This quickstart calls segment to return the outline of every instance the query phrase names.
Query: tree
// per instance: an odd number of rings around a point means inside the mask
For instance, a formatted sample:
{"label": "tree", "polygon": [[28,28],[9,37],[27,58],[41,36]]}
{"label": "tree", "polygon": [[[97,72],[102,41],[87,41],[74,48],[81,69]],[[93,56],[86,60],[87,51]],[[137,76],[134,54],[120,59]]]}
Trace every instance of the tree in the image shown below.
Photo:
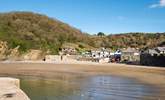
{"label": "tree", "polygon": [[102,32],[100,32],[96,35],[99,36],[104,36],[106,35]]}

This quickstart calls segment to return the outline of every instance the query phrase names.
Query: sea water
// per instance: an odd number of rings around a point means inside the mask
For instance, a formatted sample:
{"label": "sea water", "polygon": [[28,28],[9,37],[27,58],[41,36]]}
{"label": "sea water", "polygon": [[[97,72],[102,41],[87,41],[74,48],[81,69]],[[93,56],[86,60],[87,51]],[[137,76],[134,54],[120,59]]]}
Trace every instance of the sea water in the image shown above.
{"label": "sea water", "polygon": [[161,93],[165,92],[165,86],[162,85],[162,88],[157,88],[151,85],[140,82],[134,79],[122,77],[113,76],[109,75],[97,75],[77,77],[71,78],[73,77],[68,77],[64,75],[63,78],[56,78],[34,77],[29,76],[27,77],[21,77],[21,88],[31,99],[32,100],[165,100],[165,94],[159,94],[161,91]]}

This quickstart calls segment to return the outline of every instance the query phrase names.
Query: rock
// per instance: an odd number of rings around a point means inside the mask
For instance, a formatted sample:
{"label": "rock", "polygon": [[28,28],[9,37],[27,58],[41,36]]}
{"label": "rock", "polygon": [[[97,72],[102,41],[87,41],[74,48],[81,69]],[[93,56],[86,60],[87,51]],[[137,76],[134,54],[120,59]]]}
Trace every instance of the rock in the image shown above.
{"label": "rock", "polygon": [[8,55],[8,59],[11,60],[18,60],[19,58],[19,53],[20,55],[19,50],[20,46],[18,46],[15,48],[10,50],[10,54]]}
{"label": "rock", "polygon": [[42,51],[40,50],[30,50],[30,51],[23,55],[23,59],[26,60],[37,60],[41,59],[42,55]]}
{"label": "rock", "polygon": [[7,60],[11,61],[24,60],[36,60],[43,59],[43,52],[40,50],[30,50],[26,53],[25,54],[21,54],[19,50],[20,46],[18,45],[17,47],[13,48],[9,48],[7,44],[8,43],[4,41],[0,41],[0,60]]}
{"label": "rock", "polygon": [[6,59],[6,54],[8,51],[8,49],[7,42],[0,41],[0,60]]}

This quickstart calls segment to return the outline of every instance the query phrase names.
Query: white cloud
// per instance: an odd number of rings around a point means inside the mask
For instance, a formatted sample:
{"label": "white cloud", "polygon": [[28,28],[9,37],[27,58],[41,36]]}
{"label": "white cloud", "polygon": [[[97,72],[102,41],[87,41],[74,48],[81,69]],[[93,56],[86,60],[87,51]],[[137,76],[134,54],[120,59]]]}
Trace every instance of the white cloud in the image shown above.
{"label": "white cloud", "polygon": [[160,6],[165,7],[165,0],[160,0]]}
{"label": "white cloud", "polygon": [[150,5],[149,8],[154,8],[161,7],[165,7],[165,0],[160,0],[159,3]]}

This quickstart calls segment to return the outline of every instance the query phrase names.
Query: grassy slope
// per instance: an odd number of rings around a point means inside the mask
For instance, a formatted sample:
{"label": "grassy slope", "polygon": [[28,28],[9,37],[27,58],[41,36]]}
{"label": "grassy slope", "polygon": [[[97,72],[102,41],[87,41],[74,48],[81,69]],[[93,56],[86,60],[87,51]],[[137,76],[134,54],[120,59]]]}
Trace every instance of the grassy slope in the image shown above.
{"label": "grassy slope", "polygon": [[17,46],[18,45],[20,45],[20,50],[22,51],[26,51],[29,49],[38,49],[47,50],[49,49],[52,53],[56,53],[58,52],[58,48],[61,47],[62,44],[66,42],[76,43],[77,42],[83,42],[87,43],[88,37],[85,35],[80,31],[79,30],[59,21],[48,17],[43,15],[31,13],[32,12],[11,12],[13,13],[8,13],[0,14],[0,40],[7,41],[9,45],[10,48],[13,48]]}

